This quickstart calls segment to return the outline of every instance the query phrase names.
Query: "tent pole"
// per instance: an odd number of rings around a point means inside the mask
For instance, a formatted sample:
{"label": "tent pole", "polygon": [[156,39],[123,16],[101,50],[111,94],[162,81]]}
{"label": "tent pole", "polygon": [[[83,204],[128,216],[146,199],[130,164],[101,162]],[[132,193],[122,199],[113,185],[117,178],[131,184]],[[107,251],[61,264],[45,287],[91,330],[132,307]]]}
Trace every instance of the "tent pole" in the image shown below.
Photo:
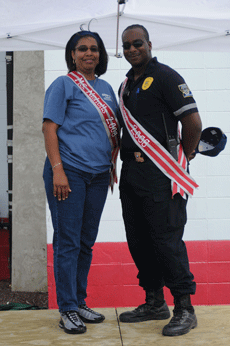
{"label": "tent pole", "polygon": [[119,53],[118,52],[118,47],[119,31],[119,18],[121,14],[122,16],[123,10],[120,15],[119,6],[122,4],[124,4],[125,7],[125,5],[127,1],[128,0],[117,0],[118,4],[117,13],[117,25],[116,40],[116,52],[115,56],[118,58],[120,58],[123,56]]}
{"label": "tent pole", "polygon": [[118,52],[118,43],[119,27],[119,4],[120,6],[119,0],[118,1],[117,16],[117,24],[116,39],[116,53],[115,55],[118,59],[120,56],[120,54]]}

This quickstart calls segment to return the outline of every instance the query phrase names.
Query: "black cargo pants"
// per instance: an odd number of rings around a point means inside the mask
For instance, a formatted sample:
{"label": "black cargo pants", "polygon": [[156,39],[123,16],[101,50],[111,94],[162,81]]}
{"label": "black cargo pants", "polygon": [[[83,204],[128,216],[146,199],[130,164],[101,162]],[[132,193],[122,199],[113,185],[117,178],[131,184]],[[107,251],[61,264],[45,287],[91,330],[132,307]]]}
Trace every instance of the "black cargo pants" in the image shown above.
{"label": "black cargo pants", "polygon": [[186,247],[182,239],[184,231],[184,226],[186,222],[186,207],[187,201],[182,198],[179,194],[176,194],[173,200],[170,196],[163,200],[156,199],[153,195],[141,196],[126,182],[121,181],[120,188],[120,195],[122,206],[122,210],[126,233],[128,245],[130,252],[138,270],[139,285],[146,290],[157,290],[165,286],[169,288],[173,296],[179,296],[187,294],[195,294],[196,286],[193,275],[190,271]]}

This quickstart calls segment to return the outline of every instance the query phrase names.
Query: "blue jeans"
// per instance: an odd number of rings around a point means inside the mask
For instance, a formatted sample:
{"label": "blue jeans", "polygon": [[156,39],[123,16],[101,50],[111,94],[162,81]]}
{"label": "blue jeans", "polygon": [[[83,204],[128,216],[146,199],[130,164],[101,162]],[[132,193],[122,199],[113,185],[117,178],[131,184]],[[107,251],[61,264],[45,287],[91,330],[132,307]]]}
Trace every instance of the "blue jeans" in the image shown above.
{"label": "blue jeans", "polygon": [[54,256],[54,272],[56,285],[57,301],[60,312],[73,310],[77,310],[79,305],[85,303],[87,283],[87,279],[92,259],[92,248],[95,242],[98,232],[99,223],[104,206],[108,190],[109,182],[109,171],[98,174],[87,173],[77,169],[67,164],[63,163],[64,170],[67,176],[71,190],[72,190],[67,199],[63,201],[59,201],[53,195],[53,177],[52,168],[47,157],[45,164],[43,175],[48,202],[51,213],[54,232],[53,242]]}

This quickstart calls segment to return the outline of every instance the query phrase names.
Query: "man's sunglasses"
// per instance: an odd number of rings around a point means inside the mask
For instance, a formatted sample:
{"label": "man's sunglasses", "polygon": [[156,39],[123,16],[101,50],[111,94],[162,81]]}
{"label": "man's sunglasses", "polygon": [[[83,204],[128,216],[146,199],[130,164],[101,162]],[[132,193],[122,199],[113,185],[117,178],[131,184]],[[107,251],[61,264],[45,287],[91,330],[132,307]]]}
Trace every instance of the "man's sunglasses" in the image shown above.
{"label": "man's sunglasses", "polygon": [[141,41],[136,41],[131,44],[132,43],[126,42],[123,44],[123,49],[125,50],[129,50],[131,47],[132,46],[136,48],[140,48],[143,44],[144,42],[140,40]]}

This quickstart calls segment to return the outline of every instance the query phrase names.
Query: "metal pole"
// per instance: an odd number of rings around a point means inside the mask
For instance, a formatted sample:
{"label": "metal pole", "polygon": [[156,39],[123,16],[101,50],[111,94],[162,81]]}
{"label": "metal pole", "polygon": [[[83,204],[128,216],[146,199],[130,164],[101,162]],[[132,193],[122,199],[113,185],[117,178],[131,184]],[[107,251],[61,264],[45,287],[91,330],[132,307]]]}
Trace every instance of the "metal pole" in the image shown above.
{"label": "metal pole", "polygon": [[120,57],[118,53],[118,43],[119,27],[119,4],[120,6],[119,0],[118,0],[117,15],[117,25],[116,40],[116,53],[115,55],[117,58]]}
{"label": "metal pole", "polygon": [[118,4],[117,13],[117,25],[116,40],[116,53],[115,55],[117,58],[121,58],[123,56],[119,53],[118,52],[118,48],[119,32],[119,18],[121,14],[122,16],[123,10],[120,15],[119,6],[122,4],[124,4],[125,7],[125,5],[128,0],[117,0]]}

